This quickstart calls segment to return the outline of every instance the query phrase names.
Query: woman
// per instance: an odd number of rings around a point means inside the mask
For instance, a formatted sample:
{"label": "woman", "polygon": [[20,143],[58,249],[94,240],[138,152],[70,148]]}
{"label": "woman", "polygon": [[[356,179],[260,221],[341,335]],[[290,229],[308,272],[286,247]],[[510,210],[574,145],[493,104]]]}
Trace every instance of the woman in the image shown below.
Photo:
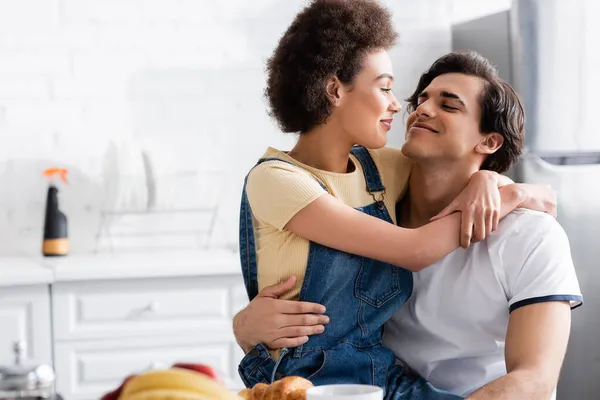
{"label": "woman", "polygon": [[[304,376],[316,384],[350,382],[376,385],[386,388],[388,398],[456,399],[461,397],[437,390],[422,379],[409,379],[395,363],[394,354],[380,345],[383,325],[412,293],[412,272],[426,267],[458,247],[461,213],[450,215],[418,229],[410,230],[395,226],[395,205],[406,188],[411,164],[398,150],[383,148],[395,113],[400,111],[400,104],[391,91],[393,79],[391,62],[385,50],[394,45],[397,36],[392,26],[390,14],[376,2],[368,0],[316,0],[300,13],[284,35],[268,64],[267,96],[274,116],[284,132],[300,132],[299,141],[289,153],[270,148],[248,175],[242,200],[240,223],[240,251],[245,283],[251,300],[262,289],[293,276],[300,277],[295,285],[283,298],[323,304],[332,320],[325,332],[293,348],[270,352],[262,345],[245,349],[248,353],[240,365],[240,373],[247,386],[292,375]],[[489,215],[461,215],[477,221],[474,228],[476,241],[484,238],[498,222],[492,215],[497,210],[498,174],[482,171],[473,175],[470,184],[459,197],[458,204],[480,203],[491,210]],[[510,186],[500,190],[502,217],[519,205]],[[463,245],[469,246],[472,224],[467,224]],[[485,195],[473,195],[482,188]]]}

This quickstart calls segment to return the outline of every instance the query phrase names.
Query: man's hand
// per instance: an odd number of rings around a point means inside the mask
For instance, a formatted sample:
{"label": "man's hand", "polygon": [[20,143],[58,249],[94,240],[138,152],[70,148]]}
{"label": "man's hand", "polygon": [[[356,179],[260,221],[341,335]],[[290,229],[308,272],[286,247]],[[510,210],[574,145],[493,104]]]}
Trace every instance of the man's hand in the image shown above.
{"label": "man's hand", "polygon": [[296,282],[296,277],[291,277],[285,282],[264,288],[250,303],[246,308],[241,311],[234,317],[233,326],[235,336],[238,343],[247,354],[258,343],[262,343],[272,350],[287,347],[296,347],[307,342],[310,335],[319,334],[324,331],[324,325],[329,322],[329,318],[324,315],[326,308],[320,304],[304,302],[283,300],[278,298],[293,288]]}

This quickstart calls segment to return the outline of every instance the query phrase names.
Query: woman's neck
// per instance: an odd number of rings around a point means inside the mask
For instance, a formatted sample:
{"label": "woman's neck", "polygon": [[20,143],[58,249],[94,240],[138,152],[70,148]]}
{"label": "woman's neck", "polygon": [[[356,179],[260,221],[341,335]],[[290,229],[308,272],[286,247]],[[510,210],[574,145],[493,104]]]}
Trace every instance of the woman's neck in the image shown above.
{"label": "woman's neck", "polygon": [[352,172],[348,168],[353,168],[353,164],[349,162],[349,156],[353,143],[348,142],[348,139],[341,129],[337,129],[330,123],[320,125],[306,133],[300,135],[299,139],[294,148],[287,154],[302,163],[317,169],[338,173]]}

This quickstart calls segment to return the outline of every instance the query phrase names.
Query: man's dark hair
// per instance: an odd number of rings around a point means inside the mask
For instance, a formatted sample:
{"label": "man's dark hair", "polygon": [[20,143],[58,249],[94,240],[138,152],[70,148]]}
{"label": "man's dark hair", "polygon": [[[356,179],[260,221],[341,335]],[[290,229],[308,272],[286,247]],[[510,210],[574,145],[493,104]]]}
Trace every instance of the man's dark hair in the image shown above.
{"label": "man's dark hair", "polygon": [[272,56],[267,63],[267,84],[265,95],[270,105],[270,112],[284,132],[296,132],[305,133],[319,124],[324,123],[331,112],[331,105],[325,93],[327,79],[335,75],[343,83],[350,84],[363,66],[364,59],[370,51],[390,48],[395,44],[397,37],[389,11],[374,0],[315,0],[298,14],[279,42]]}
{"label": "man's dark hair", "polygon": [[525,112],[520,98],[511,86],[499,77],[496,67],[492,65],[490,61],[476,52],[455,52],[447,54],[437,59],[429,69],[422,74],[415,91],[408,99],[408,111],[413,112],[417,107],[419,94],[438,76],[449,73],[459,73],[481,78],[484,82],[484,87],[479,100],[481,111],[480,130],[483,134],[496,132],[504,137],[504,144],[495,153],[488,156],[482,164],[481,169],[490,170],[502,173],[509,169],[517,160],[523,151],[525,123]]}

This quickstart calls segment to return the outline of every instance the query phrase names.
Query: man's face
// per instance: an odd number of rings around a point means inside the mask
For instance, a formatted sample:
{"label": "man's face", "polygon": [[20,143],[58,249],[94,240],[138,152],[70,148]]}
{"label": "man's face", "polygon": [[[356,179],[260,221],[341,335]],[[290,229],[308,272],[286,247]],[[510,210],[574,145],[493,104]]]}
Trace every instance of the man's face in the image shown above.
{"label": "man's face", "polygon": [[458,162],[462,165],[483,161],[483,155],[479,153],[476,147],[484,138],[479,129],[481,113],[479,99],[484,87],[484,81],[478,77],[456,73],[449,73],[437,77],[420,94],[416,110],[410,114],[407,121],[406,140],[402,150],[405,155],[417,162],[422,161],[435,161],[445,165]]}

